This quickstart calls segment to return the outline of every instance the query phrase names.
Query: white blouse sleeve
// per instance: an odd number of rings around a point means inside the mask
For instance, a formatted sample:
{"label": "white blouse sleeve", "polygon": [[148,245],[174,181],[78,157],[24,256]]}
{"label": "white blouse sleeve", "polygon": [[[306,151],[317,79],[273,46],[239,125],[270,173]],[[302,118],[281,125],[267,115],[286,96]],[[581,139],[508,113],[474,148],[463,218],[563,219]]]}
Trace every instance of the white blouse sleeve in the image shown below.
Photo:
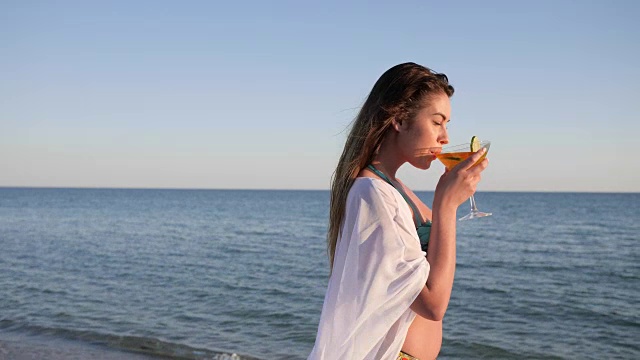
{"label": "white blouse sleeve", "polygon": [[351,189],[347,202],[345,220],[336,250],[332,272],[325,298],[315,345],[309,359],[395,359],[400,350],[410,324],[416,315],[409,307],[425,285],[429,271],[429,265],[419,243],[409,208],[397,191],[384,182],[374,179],[358,179]]}

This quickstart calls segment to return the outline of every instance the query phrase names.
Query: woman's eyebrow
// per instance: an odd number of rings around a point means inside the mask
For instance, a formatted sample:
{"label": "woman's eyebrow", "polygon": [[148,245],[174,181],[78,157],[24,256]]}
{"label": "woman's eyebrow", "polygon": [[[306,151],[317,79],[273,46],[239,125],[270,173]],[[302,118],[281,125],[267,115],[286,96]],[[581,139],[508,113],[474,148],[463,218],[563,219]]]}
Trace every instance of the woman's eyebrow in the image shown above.
{"label": "woman's eyebrow", "polygon": [[447,119],[445,115],[439,112],[435,112],[437,113],[433,113],[432,115],[440,115],[443,119],[443,121],[451,121],[449,120],[451,119],[447,120]]}

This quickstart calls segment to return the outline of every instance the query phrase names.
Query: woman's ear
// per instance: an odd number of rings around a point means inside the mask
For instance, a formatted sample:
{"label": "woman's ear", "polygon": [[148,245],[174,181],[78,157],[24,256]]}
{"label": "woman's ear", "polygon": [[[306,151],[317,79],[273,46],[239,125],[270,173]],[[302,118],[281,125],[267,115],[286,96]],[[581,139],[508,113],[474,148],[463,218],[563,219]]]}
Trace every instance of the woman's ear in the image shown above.
{"label": "woman's ear", "polygon": [[402,121],[395,118],[393,118],[392,121],[392,125],[394,129],[396,132],[400,132],[400,130],[402,126]]}

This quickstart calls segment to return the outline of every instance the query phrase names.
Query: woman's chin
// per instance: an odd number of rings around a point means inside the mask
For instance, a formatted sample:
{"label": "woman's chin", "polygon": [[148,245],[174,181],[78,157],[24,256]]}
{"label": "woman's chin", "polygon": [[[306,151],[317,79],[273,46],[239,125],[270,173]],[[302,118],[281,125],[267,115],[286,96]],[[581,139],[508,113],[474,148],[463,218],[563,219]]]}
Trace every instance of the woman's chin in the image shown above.
{"label": "woman's chin", "polygon": [[430,157],[418,159],[415,163],[412,163],[413,166],[417,168],[422,170],[426,170],[430,168],[432,162],[435,158],[435,156],[428,156]]}

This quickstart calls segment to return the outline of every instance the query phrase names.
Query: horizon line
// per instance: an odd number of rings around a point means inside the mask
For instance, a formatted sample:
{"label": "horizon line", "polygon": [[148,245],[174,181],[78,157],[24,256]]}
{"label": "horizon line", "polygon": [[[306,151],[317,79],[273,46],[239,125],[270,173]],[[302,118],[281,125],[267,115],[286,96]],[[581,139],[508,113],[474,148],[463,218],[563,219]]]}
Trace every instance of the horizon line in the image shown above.
{"label": "horizon line", "polygon": [[[0,185],[0,189],[47,189],[88,190],[163,190],[178,191],[182,190],[187,191],[330,191],[329,188],[322,189],[314,188],[293,188],[289,189],[281,188],[199,188],[195,187],[191,188],[187,187],[129,187],[87,186],[14,186]],[[481,190],[482,193],[572,193],[595,194],[640,194],[640,191],[614,191],[592,190]],[[413,192],[434,192],[434,190],[421,190],[417,189]]]}

